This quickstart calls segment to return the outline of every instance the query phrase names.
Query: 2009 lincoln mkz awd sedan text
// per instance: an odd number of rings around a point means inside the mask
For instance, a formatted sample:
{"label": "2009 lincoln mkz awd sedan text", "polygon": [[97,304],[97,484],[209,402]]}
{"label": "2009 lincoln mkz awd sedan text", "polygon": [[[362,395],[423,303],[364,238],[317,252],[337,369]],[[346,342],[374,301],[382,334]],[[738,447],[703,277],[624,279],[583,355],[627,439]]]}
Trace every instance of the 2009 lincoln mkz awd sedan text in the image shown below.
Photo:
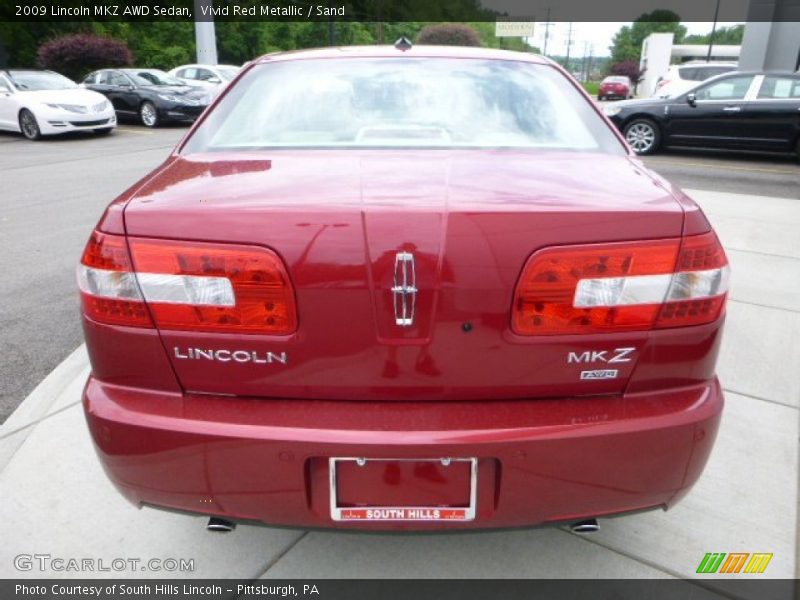
{"label": "2009 lincoln mkz awd sedan text", "polygon": [[724,400],[715,372],[727,293],[727,257],[702,212],[683,192],[646,168],[573,80],[554,63],[532,55],[474,48],[416,47],[326,49],[264,56],[241,71],[162,165],[112,202],[89,239],[78,271],[85,335],[93,368],[83,395],[87,419],[100,459],[113,483],[132,503],[200,513],[233,522],[244,519],[289,526],[385,529],[495,528],[580,520],[674,505],[697,481],[711,452]]}

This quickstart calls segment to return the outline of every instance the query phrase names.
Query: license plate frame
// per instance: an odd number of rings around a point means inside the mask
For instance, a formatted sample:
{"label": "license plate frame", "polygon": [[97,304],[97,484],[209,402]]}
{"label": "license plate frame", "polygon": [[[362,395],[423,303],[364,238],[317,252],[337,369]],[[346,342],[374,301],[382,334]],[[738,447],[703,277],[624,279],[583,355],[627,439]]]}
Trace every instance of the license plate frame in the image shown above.
{"label": "license plate frame", "polygon": [[[417,522],[460,523],[473,521],[476,515],[477,501],[477,473],[478,461],[476,457],[458,458],[376,458],[354,457],[329,457],[329,482],[330,512],[332,520],[338,522]],[[405,462],[403,461],[424,462],[437,462],[444,466],[454,463],[468,463],[470,468],[469,485],[469,505],[465,507],[435,506],[370,506],[344,507],[338,505],[337,486],[337,464],[344,462],[354,462],[359,465],[369,462]],[[375,511],[380,511],[377,517]]]}

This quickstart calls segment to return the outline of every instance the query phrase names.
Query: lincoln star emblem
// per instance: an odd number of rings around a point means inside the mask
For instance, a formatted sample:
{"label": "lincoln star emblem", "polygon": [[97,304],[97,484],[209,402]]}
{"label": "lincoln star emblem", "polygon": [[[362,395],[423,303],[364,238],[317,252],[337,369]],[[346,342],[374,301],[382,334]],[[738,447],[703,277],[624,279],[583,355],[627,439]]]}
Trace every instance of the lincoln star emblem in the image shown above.
{"label": "lincoln star emblem", "polygon": [[414,321],[416,298],[417,294],[414,255],[408,252],[398,252],[395,257],[392,292],[395,320],[396,325],[403,327],[411,327]]}

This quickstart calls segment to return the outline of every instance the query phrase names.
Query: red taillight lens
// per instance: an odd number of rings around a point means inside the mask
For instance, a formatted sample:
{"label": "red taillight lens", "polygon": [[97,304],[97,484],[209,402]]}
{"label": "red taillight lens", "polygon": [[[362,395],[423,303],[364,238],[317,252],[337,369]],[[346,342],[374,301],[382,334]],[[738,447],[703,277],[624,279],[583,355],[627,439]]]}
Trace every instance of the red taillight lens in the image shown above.
{"label": "red taillight lens", "polygon": [[249,333],[287,334],[296,330],[297,322],[294,294],[281,260],[271,251],[265,248],[236,245],[154,240],[131,238],[129,242],[138,279],[149,307],[158,326],[167,329],[196,330]]}
{"label": "red taillight lens", "polygon": [[535,253],[527,262],[516,289],[512,320],[512,330],[521,335],[545,335],[636,330],[699,324],[717,319],[724,303],[727,286],[727,261],[714,233],[691,238],[547,248]]}
{"label": "red taillight lens", "polygon": [[89,242],[78,270],[78,277],[86,316],[99,322],[142,327],[153,327],[151,314],[157,326],[167,329],[248,333],[287,334],[296,330],[297,321],[294,294],[281,260],[272,252],[264,248],[249,246],[128,238],[95,232]]}
{"label": "red taillight lens", "polygon": [[94,232],[88,242],[78,268],[78,281],[84,313],[93,320],[104,323],[140,327],[152,327],[153,325],[132,271],[130,259],[124,237]]}

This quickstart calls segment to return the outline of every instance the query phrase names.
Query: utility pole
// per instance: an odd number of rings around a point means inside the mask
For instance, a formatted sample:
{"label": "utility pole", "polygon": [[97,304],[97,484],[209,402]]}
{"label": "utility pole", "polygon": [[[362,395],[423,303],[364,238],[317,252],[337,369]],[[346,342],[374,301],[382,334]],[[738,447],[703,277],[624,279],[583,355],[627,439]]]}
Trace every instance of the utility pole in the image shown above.
{"label": "utility pole", "polygon": [[383,45],[384,43],[384,34],[383,11],[383,0],[378,0],[377,10],[378,30],[378,44]]}
{"label": "utility pole", "polygon": [[712,29],[710,36],[707,57],[707,62],[710,62],[714,40],[718,17],[720,6],[720,0],[716,0],[716,5],[713,24]]}
{"label": "utility pole", "polygon": [[[194,16],[195,30],[196,52],[197,63],[204,64],[216,65],[218,62],[215,29],[215,24],[213,18],[213,14],[210,9],[214,7],[213,0],[194,0]],[[205,6],[205,13],[202,11]]]}
{"label": "utility pole", "polygon": [[589,43],[588,41],[584,41],[584,47],[583,56],[581,64],[581,82],[588,80],[586,68],[587,64],[587,58]]}
{"label": "utility pole", "polygon": [[569,62],[570,60],[570,53],[572,42],[572,34],[573,22],[570,22],[568,31],[567,46],[566,54],[565,69],[569,72],[570,70]]}
{"label": "utility pole", "polygon": [[546,58],[547,54],[547,50],[549,35],[549,30],[551,25],[550,18],[550,7],[548,7],[546,14],[545,33],[543,54]]}
{"label": "utility pole", "polygon": [[[334,22],[335,18],[332,13],[329,17],[328,27],[329,39],[329,45],[333,47],[336,45],[336,37],[335,24]],[[329,0],[328,6],[331,7],[332,5],[332,0]]]}

